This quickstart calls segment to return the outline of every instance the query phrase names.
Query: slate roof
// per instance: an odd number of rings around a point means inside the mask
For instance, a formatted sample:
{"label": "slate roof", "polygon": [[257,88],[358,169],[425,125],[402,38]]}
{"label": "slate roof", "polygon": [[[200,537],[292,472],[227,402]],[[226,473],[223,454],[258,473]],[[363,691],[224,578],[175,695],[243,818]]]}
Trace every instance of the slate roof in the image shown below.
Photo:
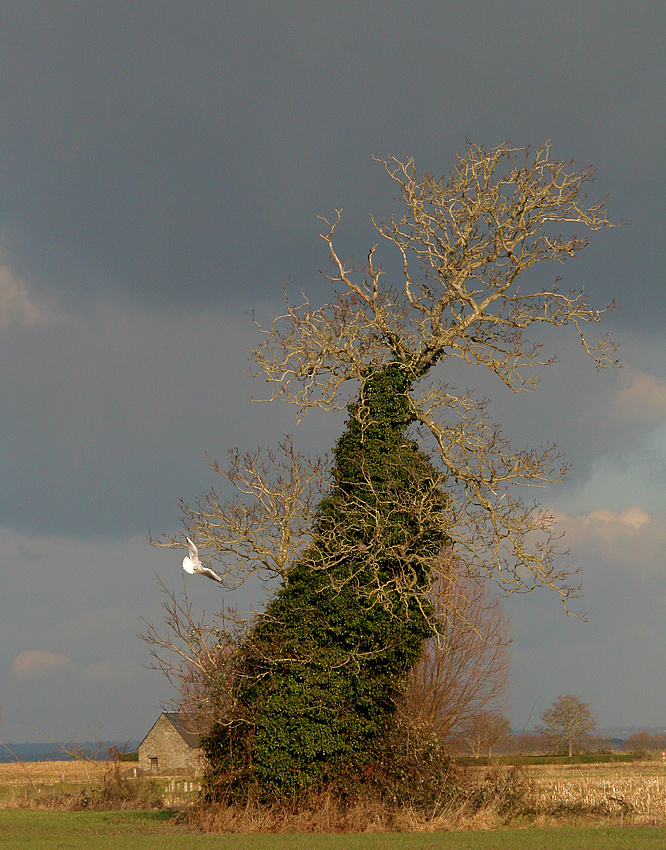
{"label": "slate roof", "polygon": [[199,748],[200,744],[200,736],[193,722],[185,715],[174,712],[164,712],[164,715],[169,721],[178,733],[191,748]]}

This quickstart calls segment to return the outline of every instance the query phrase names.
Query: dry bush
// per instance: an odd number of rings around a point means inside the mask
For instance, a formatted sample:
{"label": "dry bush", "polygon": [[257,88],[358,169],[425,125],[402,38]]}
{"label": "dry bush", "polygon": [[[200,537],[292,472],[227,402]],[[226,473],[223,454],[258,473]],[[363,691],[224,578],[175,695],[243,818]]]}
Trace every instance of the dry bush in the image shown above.
{"label": "dry bush", "polygon": [[101,811],[132,809],[146,809],[161,808],[163,804],[162,792],[155,779],[138,776],[130,776],[120,770],[117,759],[105,774],[101,785],[82,790],[72,801],[71,808]]}
{"label": "dry bush", "polygon": [[622,744],[622,749],[630,753],[637,759],[643,760],[652,759],[656,752],[663,752],[666,748],[666,737],[662,734],[651,734],[644,729],[629,736]]}
{"label": "dry bush", "polygon": [[295,798],[288,804],[264,804],[250,798],[243,804],[207,805],[203,800],[181,814],[181,821],[190,827],[212,832],[241,833],[264,832],[282,833],[369,832],[429,832],[459,829],[488,829],[517,824],[590,823],[601,822],[666,825],[666,770],[647,764],[565,765],[497,767],[491,770],[476,768],[456,769],[440,800],[431,806],[399,805],[365,794],[345,801],[327,792],[305,798]]}
{"label": "dry bush", "polygon": [[439,623],[439,637],[428,640],[422,658],[412,669],[404,697],[404,710],[413,722],[426,726],[441,740],[450,745],[463,734],[473,720],[490,711],[501,712],[506,706],[510,659],[510,622],[484,576],[470,573],[451,551],[442,553],[429,596]]}

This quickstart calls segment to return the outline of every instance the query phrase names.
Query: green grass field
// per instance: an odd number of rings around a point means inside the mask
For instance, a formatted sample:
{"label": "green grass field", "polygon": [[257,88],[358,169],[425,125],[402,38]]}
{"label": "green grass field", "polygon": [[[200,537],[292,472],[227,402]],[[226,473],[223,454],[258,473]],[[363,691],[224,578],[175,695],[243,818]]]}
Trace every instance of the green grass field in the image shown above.
{"label": "green grass field", "polygon": [[176,824],[169,812],[58,812],[13,809],[0,811],[0,848],[60,850],[123,848],[130,850],[232,850],[613,850],[663,850],[666,846],[666,828],[576,828],[491,830],[470,832],[332,835],[328,834],[275,835],[269,834],[229,835],[189,833]]}

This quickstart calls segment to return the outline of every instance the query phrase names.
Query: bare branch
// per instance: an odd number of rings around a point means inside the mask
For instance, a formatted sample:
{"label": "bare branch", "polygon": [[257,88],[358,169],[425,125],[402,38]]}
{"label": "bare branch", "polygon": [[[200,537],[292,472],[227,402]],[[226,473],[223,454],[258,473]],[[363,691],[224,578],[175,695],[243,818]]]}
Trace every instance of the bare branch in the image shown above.
{"label": "bare branch", "polygon": [[505,708],[510,656],[509,621],[497,599],[493,597],[483,575],[474,574],[449,552],[440,559],[430,595],[440,626],[438,635],[427,642],[422,659],[412,670],[405,694],[405,710],[412,720],[431,729],[440,740],[450,743],[460,735],[472,718],[486,711],[500,711]]}
{"label": "bare branch", "polygon": [[595,171],[551,158],[549,142],[534,150],[503,145],[488,151],[470,143],[447,179],[418,174],[412,159],[381,161],[388,175],[399,188],[404,210],[402,217],[374,224],[380,236],[402,257],[402,284],[387,284],[373,246],[364,265],[356,266],[342,259],[334,244],[341,213],[323,223],[322,239],[327,245],[331,262],[329,278],[338,292],[330,302],[314,311],[306,300],[292,307],[269,328],[253,357],[258,371],[274,386],[273,394],[297,405],[301,417],[313,408],[344,408],[372,373],[397,363],[413,380],[411,399],[413,418],[419,423],[447,482],[449,533],[461,553],[511,593],[545,584],[555,590],[566,604],[580,589],[565,581],[571,570],[554,566],[560,551],[552,519],[535,500],[522,501],[525,490],[560,481],[567,473],[556,444],[516,450],[488,418],[485,403],[425,375],[449,355],[488,369],[514,392],[537,387],[537,369],[555,361],[525,336],[531,325],[572,326],[598,367],[614,366],[615,343],[603,333],[595,344],[586,335],[586,327],[598,324],[605,310],[592,308],[584,291],[559,291],[557,280],[547,288],[523,291],[518,277],[542,261],[565,262],[587,246],[587,237],[576,235],[609,226],[604,203],[590,200],[585,191]]}
{"label": "bare branch", "polygon": [[144,619],[147,631],[139,636],[148,644],[153,661],[150,668],[160,671],[175,688],[176,694],[171,704],[172,708],[195,719],[199,729],[205,730],[213,719],[217,722],[230,713],[234,698],[233,682],[235,657],[239,644],[249,625],[248,620],[229,608],[217,614],[211,622],[206,622],[205,615],[195,616],[185,588],[181,597],[170,591],[158,576],[158,583],[164,596],[163,604],[165,633],[160,633],[153,624]]}
{"label": "bare branch", "polygon": [[[199,549],[210,553],[208,558],[219,562],[223,567],[216,571],[221,575],[223,586],[233,590],[257,572],[267,579],[273,576],[285,577],[289,565],[308,544],[311,539],[310,522],[315,506],[328,486],[328,461],[326,457],[308,458],[295,450],[290,437],[285,437],[276,450],[264,449],[242,453],[237,449],[228,449],[228,465],[225,469],[215,460],[211,460],[211,469],[232,484],[236,492],[232,499],[223,499],[215,488],[199,499],[192,508],[181,500],[181,513],[186,536],[195,540]],[[149,538],[151,543],[174,547],[185,545],[180,537],[171,537],[161,541]]]}

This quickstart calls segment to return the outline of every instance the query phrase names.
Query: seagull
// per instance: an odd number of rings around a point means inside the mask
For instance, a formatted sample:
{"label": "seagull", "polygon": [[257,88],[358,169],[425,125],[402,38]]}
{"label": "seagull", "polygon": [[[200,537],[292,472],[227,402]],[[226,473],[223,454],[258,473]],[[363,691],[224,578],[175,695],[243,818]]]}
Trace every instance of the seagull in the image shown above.
{"label": "seagull", "polygon": [[183,570],[189,574],[197,574],[204,575],[215,581],[222,582],[222,578],[215,572],[211,569],[202,565],[198,555],[198,550],[194,543],[187,537],[189,556],[186,556],[183,561]]}

